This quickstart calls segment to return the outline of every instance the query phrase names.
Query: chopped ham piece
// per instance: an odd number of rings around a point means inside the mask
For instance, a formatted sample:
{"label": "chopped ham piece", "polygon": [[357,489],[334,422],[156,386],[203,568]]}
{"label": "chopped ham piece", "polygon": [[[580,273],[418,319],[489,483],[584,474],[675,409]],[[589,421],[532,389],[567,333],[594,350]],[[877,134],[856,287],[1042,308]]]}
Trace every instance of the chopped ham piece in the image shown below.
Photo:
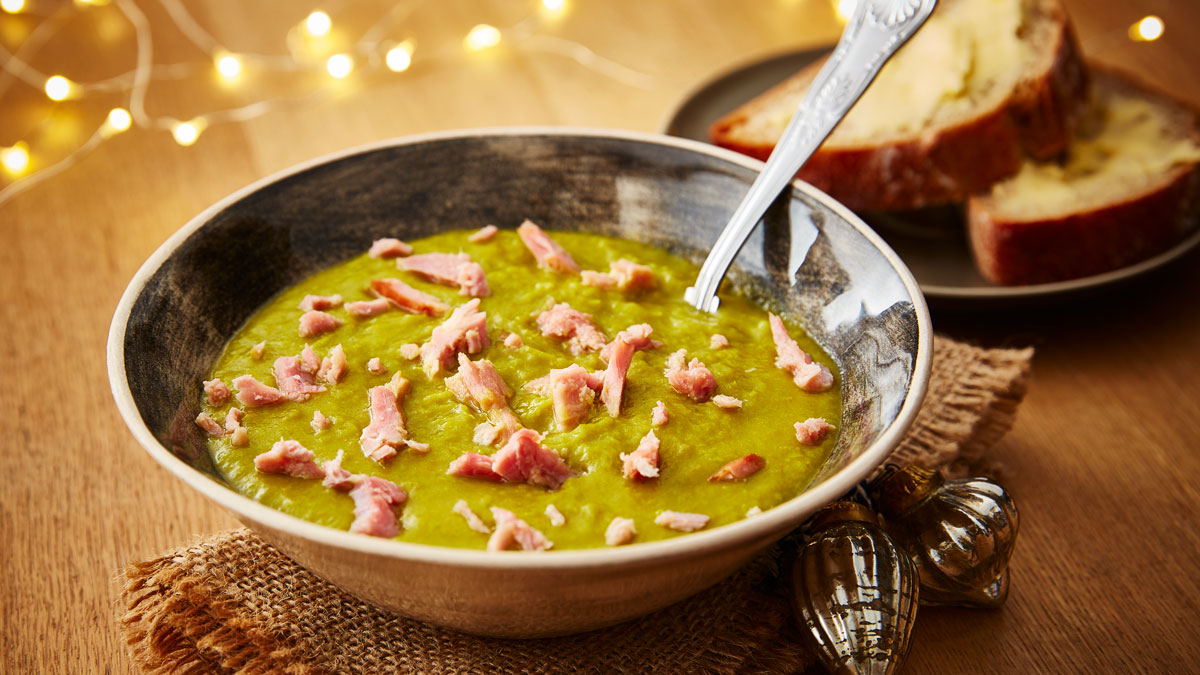
{"label": "chopped ham piece", "polygon": [[471,508],[465,500],[460,499],[452,507],[453,512],[462,516],[471,530],[484,534],[490,534],[491,530],[487,526]]}
{"label": "chopped ham piece", "polygon": [[410,255],[413,249],[410,245],[403,241],[395,238],[382,238],[374,241],[368,252],[370,257],[382,259],[393,258]]}
{"label": "chopped ham piece", "polygon": [[638,291],[653,288],[657,283],[652,269],[648,266],[635,263],[626,259],[620,259],[610,264],[610,272],[605,273],[588,270],[581,271],[582,283],[605,290]]}
{"label": "chopped ham piece", "polygon": [[209,436],[213,438],[219,438],[225,436],[225,431],[219,423],[206,412],[200,412],[195,419],[196,425],[202,429]]}
{"label": "chopped ham piece", "polygon": [[399,352],[402,358],[409,360],[416,360],[420,355],[420,345],[413,343],[406,343],[400,347]]}
{"label": "chopped ham piece", "polygon": [[717,350],[725,348],[730,344],[726,336],[716,333],[711,336],[710,341],[710,348],[713,350]]}
{"label": "chopped ham piece", "polygon": [[[547,375],[527,382],[523,387],[525,391],[539,395],[549,397],[551,396],[550,377],[551,376]],[[595,392],[599,393],[603,386],[604,371],[595,371],[586,373],[586,384]]]}
{"label": "chopped ham piece", "polygon": [[580,272],[580,268],[570,255],[558,244],[551,239],[542,229],[531,221],[525,220],[517,229],[518,234],[523,242],[535,257],[539,266],[562,273],[575,274]]}
{"label": "chopped ham piece", "polygon": [[325,387],[316,384],[314,375],[305,369],[302,360],[296,357],[285,356],[277,358],[273,368],[277,386],[283,397],[290,401],[299,402],[307,400],[314,394],[326,391]]}
{"label": "chopped ham piece", "polygon": [[413,272],[430,281],[444,285],[460,287],[460,294],[471,297],[484,297],[490,294],[483,268],[467,254],[428,253],[397,260],[397,267],[402,270]]}
{"label": "chopped ham piece", "polygon": [[608,365],[604,374],[603,383],[600,396],[610,416],[615,418],[619,415],[625,381],[635,348],[622,337],[619,334],[612,344],[614,349],[610,352]]}
{"label": "chopped ham piece", "polygon": [[660,513],[655,519],[656,524],[675,530],[685,532],[690,532],[702,529],[709,523],[709,516],[701,514],[677,512],[668,510]]}
{"label": "chopped ham piece", "polygon": [[314,454],[295,440],[282,440],[273,444],[272,449],[254,457],[254,462],[257,472],[286,475],[300,478],[316,479],[325,477],[325,472],[314,460]]}
{"label": "chopped ham piece", "polygon": [[299,305],[299,309],[304,311],[321,310],[325,310],[343,305],[343,297],[338,294],[323,296],[309,294],[304,296]]}
{"label": "chopped ham piece", "polygon": [[566,341],[568,349],[575,356],[585,351],[601,351],[607,342],[606,336],[599,329],[591,316],[573,309],[566,303],[560,303],[538,315],[537,324],[543,335]]}
{"label": "chopped ham piece", "polygon": [[405,440],[405,445],[410,449],[420,454],[425,454],[429,452],[432,447],[427,443],[418,442],[411,439]]}
{"label": "chopped ham piece", "polygon": [[697,402],[705,402],[712,396],[716,388],[715,378],[705,365],[695,358],[685,365],[687,355],[686,350],[681,349],[671,355],[668,359],[665,374],[670,385],[678,392],[687,396]]}
{"label": "chopped ham piece", "polygon": [[335,330],[342,325],[342,321],[327,313],[317,310],[313,310],[307,312],[300,317],[299,324],[299,335],[306,338],[313,337]]}
{"label": "chopped ham piece", "polygon": [[728,410],[736,410],[742,408],[743,402],[738,398],[726,395],[714,395],[711,400],[717,407]]}
{"label": "chopped ham piece", "polygon": [[625,478],[639,482],[658,477],[659,473],[658,467],[660,443],[653,431],[649,431],[641,440],[636,450],[630,454],[621,453],[620,458],[623,463],[623,474]]}
{"label": "chopped ham piece", "polygon": [[375,298],[377,299],[366,301],[358,301],[347,303],[344,306],[347,312],[353,316],[360,318],[365,318],[377,315],[388,310],[392,304],[385,298]]}
{"label": "chopped ham piece", "polygon": [[314,432],[319,432],[332,426],[332,421],[318,410],[319,411],[314,411],[313,418],[310,422],[310,426],[313,428]]}
{"label": "chopped ham piece", "polygon": [[802,422],[798,422],[794,425],[797,440],[803,444],[813,446],[818,445],[834,427],[822,418],[810,418]]}
{"label": "chopped ham piece", "polygon": [[224,420],[224,428],[226,433],[230,434],[240,427],[244,414],[242,410],[235,407],[228,410]]}
{"label": "chopped ham piece", "polygon": [[508,406],[507,400],[513,393],[496,370],[493,364],[487,360],[472,361],[460,352],[459,357],[459,369],[456,375],[445,378],[444,383],[459,401],[471,406],[488,417],[488,421],[497,429],[496,440],[507,442],[510,436],[523,425]]}
{"label": "chopped ham piece", "polygon": [[608,526],[605,533],[605,541],[608,546],[617,546],[629,543],[634,539],[637,534],[634,521],[632,519],[620,517],[615,517]]}
{"label": "chopped ham piece", "polygon": [[572,473],[566,463],[554,450],[543,447],[540,443],[543,437],[535,431],[528,429],[520,429],[513,433],[503,448],[496,452],[492,458],[492,470],[509,482],[523,482],[532,485],[541,485],[553,490],[558,489]]}
{"label": "chopped ham piece", "polygon": [[515,349],[523,346],[523,340],[519,334],[515,333],[509,333],[504,339],[503,344],[510,349]]}
{"label": "chopped ham piece", "polygon": [[408,438],[404,417],[398,399],[399,394],[388,386],[376,386],[369,389],[369,398],[370,424],[362,430],[359,441],[364,455],[381,463],[396,455],[398,450]]}
{"label": "chopped ham piece", "polygon": [[497,225],[489,224],[480,229],[468,237],[468,241],[475,243],[481,243],[489,241],[495,237],[498,232]]}
{"label": "chopped ham piece", "polygon": [[669,414],[663,402],[658,400],[652,412],[651,421],[653,427],[661,427],[666,425],[669,420]]}
{"label": "chopped ham piece", "polygon": [[769,320],[777,351],[776,366],[790,374],[798,387],[807,392],[821,392],[829,390],[833,384],[833,375],[828,367],[814,362],[810,356],[800,348],[790,336],[782,320],[773,313],[768,313]]}
{"label": "chopped ham piece", "polygon": [[231,392],[228,386],[220,379],[203,381],[203,386],[209,405],[215,408],[223,406],[231,397]]}
{"label": "chopped ham piece", "polygon": [[349,529],[350,532],[380,537],[395,537],[399,532],[399,524],[394,508],[407,502],[407,493],[400,487],[388,480],[374,476],[355,476],[359,480],[349,493],[355,504],[354,512],[355,518]]}
{"label": "chopped ham piece", "polygon": [[564,432],[572,430],[585,420],[590,412],[597,394],[588,384],[589,372],[580,366],[573,364],[564,369],[554,369],[550,371],[549,380],[550,395],[552,399],[554,414],[558,430]]}
{"label": "chopped ham piece", "polygon": [[306,344],[302,350],[300,357],[301,366],[304,371],[310,374],[316,375],[319,370],[321,361],[314,349],[310,345]]}
{"label": "chopped ham piece", "polygon": [[551,525],[556,527],[564,525],[566,522],[566,518],[557,508],[554,504],[548,504],[545,509],[544,512],[550,521]]}
{"label": "chopped ham piece", "polygon": [[476,452],[466,452],[450,463],[447,471],[447,475],[462,477],[478,478],[498,482],[504,479],[492,469],[492,458]]}
{"label": "chopped ham piece", "polygon": [[649,349],[655,349],[662,346],[661,342],[649,338],[653,330],[649,324],[637,324],[619,332],[612,342],[608,343],[600,352],[601,359],[606,362],[610,361],[612,352],[615,348],[617,340],[623,340],[638,351]]}
{"label": "chopped ham piece", "polygon": [[401,309],[413,313],[431,316],[441,316],[449,307],[435,297],[411,287],[398,279],[390,278],[371,280],[370,285],[373,291],[381,297],[386,299]]}
{"label": "chopped ham piece", "polygon": [[493,444],[499,437],[501,429],[487,422],[483,422],[475,426],[473,433],[473,442],[477,444],[487,446]]}
{"label": "chopped ham piece", "polygon": [[236,378],[231,382],[238,391],[236,397],[243,404],[247,406],[266,406],[276,404],[286,399],[279,390],[262,383],[250,375],[244,375]]}
{"label": "chopped ham piece", "polygon": [[487,544],[487,551],[504,551],[514,544],[518,545],[523,551],[541,551],[551,548],[552,545],[541,532],[532,527],[509,511],[495,506],[490,509],[496,522],[496,527]]}
{"label": "chopped ham piece", "polygon": [[386,366],[384,366],[378,357],[373,357],[368,362],[366,366],[368,371],[374,374],[386,374],[387,370]]}
{"label": "chopped ham piece", "polygon": [[356,482],[356,477],[357,476],[342,468],[341,463],[345,454],[340,449],[335,458],[324,462],[321,467],[324,474],[322,484],[327,487],[343,491],[347,491],[351,489]]}
{"label": "chopped ham piece", "polygon": [[486,313],[479,310],[480,300],[475,298],[456,308],[445,321],[433,329],[430,339],[420,349],[422,368],[428,377],[433,378],[444,369],[450,368],[454,362],[456,355],[461,353],[476,354],[489,346],[486,322]]}
{"label": "chopped ham piece", "polygon": [[322,359],[317,374],[317,378],[330,384],[336,384],[341,380],[345,373],[347,368],[347,361],[345,353],[341,345],[339,344],[332,348],[327,356]]}
{"label": "chopped ham piece", "polygon": [[751,453],[727,463],[708,478],[709,482],[725,482],[743,479],[756,473],[765,467],[765,461],[761,456]]}
{"label": "chopped ham piece", "polygon": [[233,447],[244,447],[248,445],[249,441],[247,428],[243,426],[237,426],[230,434],[230,442]]}
{"label": "chopped ham piece", "polygon": [[252,346],[250,352],[251,358],[256,361],[260,360],[264,357],[266,346],[266,341],[262,341]]}

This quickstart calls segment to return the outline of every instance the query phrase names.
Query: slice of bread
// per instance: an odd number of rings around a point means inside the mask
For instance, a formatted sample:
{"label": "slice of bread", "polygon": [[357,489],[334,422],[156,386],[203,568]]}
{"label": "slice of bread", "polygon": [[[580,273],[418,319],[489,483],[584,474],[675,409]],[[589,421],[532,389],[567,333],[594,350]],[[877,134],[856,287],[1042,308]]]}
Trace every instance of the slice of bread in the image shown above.
{"label": "slice of bread", "polygon": [[984,277],[997,284],[1022,285],[1057,281],[1094,275],[1126,266],[1162,252],[1196,228],[1200,212],[1200,112],[1112,71],[1093,67],[1093,97],[1061,162],[1027,162],[1016,176],[995,185],[986,195],[971,198],[967,205],[968,233],[977,267]]}
{"label": "slice of bread", "polygon": [[[943,0],[923,28],[890,61],[853,110],[797,175],[856,210],[901,210],[957,202],[1018,171],[1024,155],[1047,159],[1062,151],[1068,141],[1071,119],[1086,96],[1087,76],[1067,14],[1058,0]],[[823,63],[816,63],[713,123],[708,131],[712,143],[766,160]]]}

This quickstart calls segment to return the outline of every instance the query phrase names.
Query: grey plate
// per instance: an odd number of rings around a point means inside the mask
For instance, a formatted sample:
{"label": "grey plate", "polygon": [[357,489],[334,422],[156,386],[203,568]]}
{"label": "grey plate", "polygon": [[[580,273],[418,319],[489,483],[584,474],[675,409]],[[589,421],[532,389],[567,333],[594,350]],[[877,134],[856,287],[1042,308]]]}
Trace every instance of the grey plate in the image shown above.
{"label": "grey plate", "polygon": [[[1060,302],[1147,274],[1183,256],[1200,245],[1200,230],[1161,254],[1136,264],[1106,273],[1068,281],[1024,286],[998,286],[984,279],[976,270],[970,254],[961,212],[954,206],[896,214],[860,214],[900,256],[912,272],[929,302],[940,307],[991,309],[1001,306],[1022,306]],[[665,134],[707,142],[709,125],[741,104],[768,89],[825,54],[828,47],[787,52],[737,65],[701,83],[687,93],[668,115],[660,128]]]}

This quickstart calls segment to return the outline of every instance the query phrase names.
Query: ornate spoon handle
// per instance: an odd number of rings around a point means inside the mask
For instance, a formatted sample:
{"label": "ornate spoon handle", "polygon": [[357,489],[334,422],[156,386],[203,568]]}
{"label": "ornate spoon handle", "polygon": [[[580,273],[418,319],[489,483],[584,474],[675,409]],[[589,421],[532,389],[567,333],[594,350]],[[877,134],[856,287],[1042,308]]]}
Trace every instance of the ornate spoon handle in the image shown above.
{"label": "ornate spoon handle", "polygon": [[698,309],[715,313],[719,303],[716,292],[731,263],[769,206],[850,110],[889,59],[924,23],[935,7],[937,0],[860,0],[835,49],[817,76],[769,158],[764,169],[756,179],[717,240],[704,263],[695,284],[685,292],[685,300]]}

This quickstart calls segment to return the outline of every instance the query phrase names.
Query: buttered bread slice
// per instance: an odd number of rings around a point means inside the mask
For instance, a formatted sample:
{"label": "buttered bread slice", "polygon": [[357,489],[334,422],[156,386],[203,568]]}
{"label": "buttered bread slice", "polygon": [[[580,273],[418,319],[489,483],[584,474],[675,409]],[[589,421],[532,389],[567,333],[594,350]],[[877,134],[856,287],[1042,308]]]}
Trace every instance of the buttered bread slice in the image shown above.
{"label": "buttered bread slice", "polygon": [[[1086,97],[1087,75],[1066,13],[1058,0],[942,0],[922,30],[890,60],[865,95],[798,175],[856,210],[899,210],[960,201],[1017,172],[1025,155],[1046,159],[1060,153],[1067,144],[1071,117]],[[708,132],[713,143],[766,160],[823,63],[816,63],[715,122]]]}
{"label": "buttered bread slice", "polygon": [[967,206],[969,238],[978,269],[987,279],[1000,284],[1033,284],[1085,277],[1124,267],[1161,252],[1195,229],[1200,215],[1200,115],[1194,110],[1112,71],[1093,69],[1094,88],[1092,99],[1063,160],[1056,162],[1027,162],[1015,176],[994,186],[986,195],[970,199]]}

